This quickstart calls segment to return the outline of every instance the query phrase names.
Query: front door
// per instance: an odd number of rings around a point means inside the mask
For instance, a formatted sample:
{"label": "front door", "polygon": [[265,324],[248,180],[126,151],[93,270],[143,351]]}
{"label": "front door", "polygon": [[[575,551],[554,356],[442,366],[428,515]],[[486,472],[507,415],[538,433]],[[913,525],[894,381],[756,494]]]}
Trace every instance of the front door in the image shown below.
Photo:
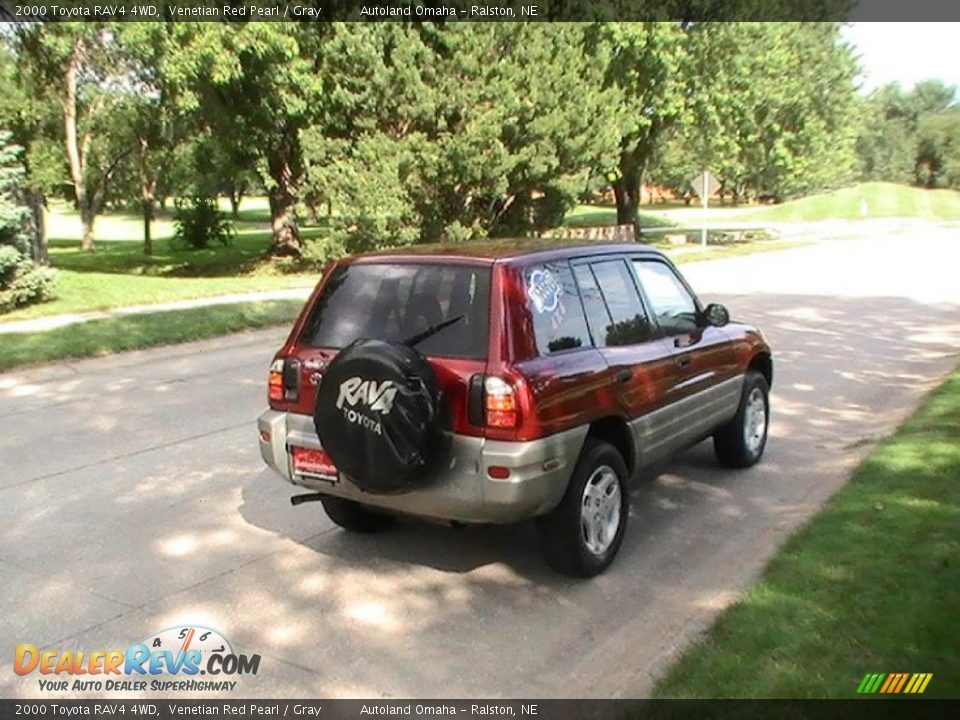
{"label": "front door", "polygon": [[610,256],[582,260],[574,263],[574,271],[594,345],[599,350],[610,369],[610,378],[624,415],[629,419],[634,438],[639,465],[647,465],[659,459],[669,452],[669,439],[661,421],[668,408],[672,388],[678,382],[672,343],[658,333],[656,326],[644,306],[630,267],[625,257]]}
{"label": "front door", "polygon": [[708,433],[735,411],[742,383],[732,343],[722,329],[707,324],[696,298],[671,264],[656,256],[641,256],[630,259],[646,301],[651,309],[662,337],[670,344],[679,380],[671,389],[670,402],[676,407],[678,418],[684,418],[684,443]]}

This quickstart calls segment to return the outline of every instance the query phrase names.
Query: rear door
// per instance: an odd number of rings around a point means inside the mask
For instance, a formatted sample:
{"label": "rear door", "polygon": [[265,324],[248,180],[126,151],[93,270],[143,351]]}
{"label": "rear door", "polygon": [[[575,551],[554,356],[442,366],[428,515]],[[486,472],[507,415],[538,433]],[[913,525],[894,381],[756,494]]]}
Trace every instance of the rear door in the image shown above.
{"label": "rear door", "polygon": [[444,326],[416,344],[416,349],[431,360],[443,390],[451,403],[455,432],[482,437],[484,428],[471,424],[468,411],[468,394],[470,378],[485,371],[487,359],[491,271],[488,263],[399,259],[389,261],[378,259],[341,264],[331,273],[305,321],[291,355],[300,369],[300,391],[298,399],[286,409],[294,413],[312,415],[324,369],[340,349],[363,337],[403,342],[437,327]]}
{"label": "rear door", "polygon": [[672,345],[659,335],[639,292],[631,268],[623,256],[604,256],[578,260],[573,266],[593,341],[610,368],[610,377],[623,414],[629,418],[641,464],[650,464],[669,452],[668,436],[661,432],[659,419],[666,410],[671,389],[677,382]]}
{"label": "rear door", "polygon": [[687,442],[711,431],[721,421],[734,412],[739,399],[741,380],[732,343],[722,329],[708,325],[703,320],[702,309],[695,295],[673,266],[660,256],[642,255],[630,258],[630,263],[641,288],[646,303],[651,309],[660,334],[669,344],[676,365],[677,381],[670,391],[670,401],[675,407],[675,420],[684,428],[683,441]]}
{"label": "rear door", "polygon": [[610,411],[613,401],[610,391],[610,371],[600,353],[594,348],[570,264],[565,258],[530,264],[517,270],[513,282],[523,289],[523,303],[507,303],[519,321],[517,337],[511,355],[524,358],[514,366],[526,380],[532,396],[531,408],[533,416],[524,421],[524,432],[529,436],[549,435],[585,425]]}

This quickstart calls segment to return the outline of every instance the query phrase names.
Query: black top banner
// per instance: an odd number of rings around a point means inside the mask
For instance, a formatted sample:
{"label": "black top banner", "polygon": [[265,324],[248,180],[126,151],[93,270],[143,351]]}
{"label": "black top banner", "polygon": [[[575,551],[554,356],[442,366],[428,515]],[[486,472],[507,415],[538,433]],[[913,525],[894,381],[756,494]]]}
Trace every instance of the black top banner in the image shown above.
{"label": "black top banner", "polygon": [[57,21],[210,22],[382,22],[386,21],[437,22],[503,22],[649,21],[653,20],[687,22],[750,20],[763,21],[937,21],[960,20],[960,4],[952,0],[914,0],[908,3],[901,0],[175,0],[0,0],[0,21],[13,22]]}

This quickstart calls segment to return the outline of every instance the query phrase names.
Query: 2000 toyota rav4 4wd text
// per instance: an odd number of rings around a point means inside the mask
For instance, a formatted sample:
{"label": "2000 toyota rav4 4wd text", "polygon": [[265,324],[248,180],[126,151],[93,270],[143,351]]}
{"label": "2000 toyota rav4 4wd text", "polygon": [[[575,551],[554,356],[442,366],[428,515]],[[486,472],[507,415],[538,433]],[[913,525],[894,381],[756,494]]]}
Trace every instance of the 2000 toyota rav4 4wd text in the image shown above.
{"label": "2000 toyota rav4 4wd text", "polygon": [[290,482],[315,491],[292,500],[320,499],[334,523],[357,532],[378,531],[400,513],[464,523],[504,523],[536,517],[544,555],[553,568],[573,575],[592,576],[608,567],[620,547],[628,518],[628,481],[635,471],[712,435],[718,461],[742,469],[759,461],[767,439],[772,363],[770,349],[758,329],[731,321],[722,305],[703,306],[670,261],[656,250],[640,245],[596,245],[544,250],[527,248],[522,241],[509,245],[360,256],[337,263],[325,273],[269,370],[269,409],[258,419],[260,447],[265,462]]}

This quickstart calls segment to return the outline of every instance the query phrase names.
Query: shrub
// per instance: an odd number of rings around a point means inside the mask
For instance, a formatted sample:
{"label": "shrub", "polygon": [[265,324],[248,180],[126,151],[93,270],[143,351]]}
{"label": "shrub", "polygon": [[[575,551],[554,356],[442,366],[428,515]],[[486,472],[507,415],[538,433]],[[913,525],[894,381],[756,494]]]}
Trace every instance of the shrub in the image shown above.
{"label": "shrub", "polygon": [[52,298],[57,273],[53,269],[36,265],[33,261],[11,245],[0,246],[0,313],[8,312],[22,305],[44,301]]}
{"label": "shrub", "polygon": [[306,265],[315,268],[321,268],[349,254],[342,241],[331,238],[316,238],[303,241],[303,249],[300,260]]}
{"label": "shrub", "polygon": [[39,266],[30,258],[31,235],[30,214],[23,202],[23,167],[19,160],[20,148],[10,143],[10,133],[0,132],[0,313],[8,312],[16,307],[52,298],[56,272],[50,268]]}
{"label": "shrub", "polygon": [[205,249],[216,243],[225,246],[230,244],[235,234],[234,228],[224,213],[220,211],[214,198],[198,196],[185,200],[177,200],[174,218],[175,233],[171,242],[176,247],[186,249]]}

